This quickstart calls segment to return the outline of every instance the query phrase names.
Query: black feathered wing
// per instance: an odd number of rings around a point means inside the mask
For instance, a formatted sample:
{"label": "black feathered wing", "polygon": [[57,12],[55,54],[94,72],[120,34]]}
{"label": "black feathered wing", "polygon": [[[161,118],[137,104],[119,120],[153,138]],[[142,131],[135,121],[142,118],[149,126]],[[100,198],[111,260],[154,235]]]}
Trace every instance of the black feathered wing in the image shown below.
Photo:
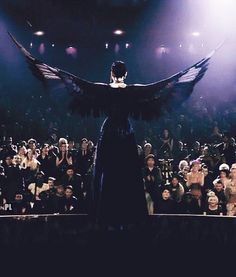
{"label": "black feathered wing", "polygon": [[109,106],[109,96],[110,98],[109,90],[110,86],[106,84],[100,83],[94,83],[80,78],[70,73],[55,67],[50,66],[44,63],[33,56],[9,33],[10,37],[20,50],[25,57],[31,71],[38,79],[44,83],[48,81],[53,80],[61,81],[69,91],[71,98],[69,106],[71,110],[76,112],[83,116],[87,116],[91,115],[96,117],[108,112],[107,111],[107,107]]}
{"label": "black feathered wing", "polygon": [[134,118],[140,118],[148,120],[154,118],[158,117],[163,111],[163,109],[168,111],[173,108],[177,108],[181,104],[190,96],[193,91],[195,85],[204,75],[208,68],[209,61],[212,56],[218,48],[213,51],[206,57],[185,70],[178,73],[168,78],[155,83],[144,85],[137,84],[133,85],[129,85],[127,88],[129,92],[130,96],[130,115]]}
{"label": "black feathered wing", "polygon": [[110,108],[115,105],[116,110],[126,111],[132,117],[136,119],[141,118],[147,120],[158,117],[164,108],[168,110],[173,106],[176,108],[190,96],[196,83],[203,77],[207,69],[210,59],[216,50],[212,51],[209,55],[192,66],[166,79],[153,83],[145,85],[139,84],[129,85],[124,88],[112,88],[107,84],[89,82],[63,70],[47,65],[34,57],[9,33],[11,38],[21,51],[25,57],[33,74],[42,81],[51,80],[58,80],[63,82],[73,96],[70,102],[70,108],[83,116],[89,115],[98,116],[109,113]]}

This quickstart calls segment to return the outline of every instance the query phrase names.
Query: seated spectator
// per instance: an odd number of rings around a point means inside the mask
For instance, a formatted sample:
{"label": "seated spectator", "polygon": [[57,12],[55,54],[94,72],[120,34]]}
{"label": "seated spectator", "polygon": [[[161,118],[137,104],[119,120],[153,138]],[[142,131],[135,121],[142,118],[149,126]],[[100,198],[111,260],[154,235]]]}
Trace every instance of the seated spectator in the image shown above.
{"label": "seated spectator", "polygon": [[28,140],[28,149],[29,149],[31,150],[33,155],[36,160],[37,158],[37,157],[39,154],[39,150],[37,148],[37,141],[34,139],[32,138]]}
{"label": "seated spectator", "polygon": [[198,183],[193,183],[190,188],[190,191],[183,196],[183,199],[181,205],[181,209],[183,213],[196,214],[203,214],[205,207],[205,200],[202,194],[201,185]]}
{"label": "seated spectator", "polygon": [[26,156],[22,161],[21,166],[24,170],[25,168],[25,180],[28,185],[33,179],[40,165],[39,161],[36,159],[34,155],[32,150],[28,148]]}
{"label": "seated spectator", "polygon": [[65,188],[69,186],[71,186],[73,190],[74,195],[81,200],[83,199],[83,184],[82,180],[81,175],[74,172],[74,169],[72,165],[69,165],[66,170],[66,174],[61,178],[61,183],[64,187]]}
{"label": "seated spectator", "polygon": [[64,187],[60,184],[57,186],[56,187],[56,191],[49,200],[48,204],[49,210],[53,213],[64,213],[65,209],[65,200],[64,202],[65,191]]}
{"label": "seated spectator", "polygon": [[93,162],[93,150],[91,149],[89,149],[89,143],[88,139],[84,138],[81,141],[80,149],[78,151],[76,159],[75,171],[80,174],[84,182],[85,182],[86,176]]}
{"label": "seated spectator", "polygon": [[190,171],[187,175],[187,183],[186,183],[188,187],[191,187],[192,184],[197,183],[201,185],[202,187],[204,184],[204,175],[202,171],[201,170],[201,165],[200,161],[196,160],[191,162]]}
{"label": "seated spectator", "polygon": [[173,176],[171,179],[170,184],[168,184],[168,185],[170,189],[171,194],[171,198],[177,202],[178,203],[180,203],[184,194],[185,190],[184,192],[184,187],[182,185],[179,181],[178,176]]}
{"label": "seated spectator", "polygon": [[219,204],[222,208],[223,215],[224,214],[226,214],[226,204],[227,200],[225,195],[224,186],[223,182],[220,180],[218,180],[215,184],[214,182],[214,187],[212,191],[213,191],[218,198]]}
{"label": "seated spectator", "polygon": [[24,214],[28,214],[30,211],[30,206],[28,202],[24,199],[22,192],[17,192],[15,196],[15,198],[13,202],[12,203],[12,213],[18,215]]}
{"label": "seated spectator", "polygon": [[79,213],[78,212],[79,205],[78,200],[73,194],[73,188],[71,186],[67,186],[65,189],[64,204],[64,213],[69,214]]}
{"label": "seated spectator", "polygon": [[144,158],[151,154],[152,154],[152,145],[151,144],[147,142],[147,143],[144,144],[143,148]]}
{"label": "seated spectator", "polygon": [[176,203],[171,197],[170,189],[164,186],[162,189],[161,196],[155,203],[154,201],[154,213],[163,214],[172,214],[176,212]]}
{"label": "seated spectator", "polygon": [[56,176],[56,155],[52,152],[49,153],[49,145],[45,143],[44,143],[41,148],[40,154],[37,159],[39,161],[40,165],[40,170],[44,172],[45,176],[45,178],[48,178],[50,176]]}
{"label": "seated spectator", "polygon": [[31,192],[32,196],[32,200],[40,200],[39,195],[41,192],[49,190],[49,186],[48,184],[44,182],[44,176],[45,176],[43,172],[41,171],[40,171],[36,174],[35,178],[35,182],[30,184],[28,187],[28,190]]}
{"label": "seated spectator", "polygon": [[59,153],[57,157],[56,157],[57,175],[57,179],[60,179],[66,172],[66,168],[67,170],[68,165],[72,165],[73,162],[72,157],[68,150],[68,144],[66,139],[62,139],[62,137],[59,141]]}
{"label": "seated spectator", "polygon": [[155,159],[154,155],[150,154],[145,158],[146,165],[144,169],[143,167],[143,175],[145,190],[150,195],[153,202],[157,201],[158,196],[159,192],[159,188],[161,187],[162,183],[162,178],[161,171],[159,167],[155,166]]}
{"label": "seated spectator", "polygon": [[24,145],[20,145],[18,149],[18,153],[17,153],[21,158],[22,160],[26,157],[27,151],[26,147]]}
{"label": "seated spectator", "polygon": [[208,204],[205,211],[204,212],[205,215],[223,215],[222,207],[219,204],[218,197],[215,195],[211,195],[213,196],[208,197]]}
{"label": "seated spectator", "polygon": [[20,164],[14,164],[13,161],[13,157],[11,157],[7,156],[5,162],[5,168],[4,168],[6,179],[6,185],[4,193],[4,199],[5,197],[7,203],[9,204],[13,202],[14,201],[16,192],[23,192],[25,188],[24,186],[25,184],[24,174],[25,176],[24,170],[18,165]]}
{"label": "seated spectator", "polygon": [[230,171],[226,169],[221,169],[220,171],[219,169],[219,174],[217,178],[213,181],[213,184],[215,184],[219,181],[221,181],[223,185],[224,189],[229,186],[231,181],[229,177],[230,173]]}
{"label": "seated spectator", "polygon": [[233,164],[231,167],[230,172],[230,176],[231,180],[229,184],[225,189],[225,193],[227,201],[227,215],[230,216],[235,216],[236,214],[236,164]]}

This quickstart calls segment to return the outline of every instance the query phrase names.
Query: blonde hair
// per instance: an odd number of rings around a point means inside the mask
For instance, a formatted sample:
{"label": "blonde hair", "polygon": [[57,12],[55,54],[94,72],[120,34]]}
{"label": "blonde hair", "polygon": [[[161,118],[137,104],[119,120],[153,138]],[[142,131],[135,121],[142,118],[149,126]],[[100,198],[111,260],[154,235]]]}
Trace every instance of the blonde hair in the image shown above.
{"label": "blonde hair", "polygon": [[215,195],[213,195],[209,197],[208,200],[208,204],[210,201],[210,199],[214,199],[212,198],[216,199],[216,202],[218,205],[219,201],[219,200],[217,196]]}

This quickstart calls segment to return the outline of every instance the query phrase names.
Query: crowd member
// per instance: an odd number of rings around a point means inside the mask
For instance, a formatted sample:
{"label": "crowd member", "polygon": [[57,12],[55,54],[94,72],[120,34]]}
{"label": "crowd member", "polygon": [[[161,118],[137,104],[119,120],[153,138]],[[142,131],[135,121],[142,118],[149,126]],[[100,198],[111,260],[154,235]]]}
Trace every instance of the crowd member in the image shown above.
{"label": "crowd member", "polygon": [[159,190],[162,184],[162,177],[161,172],[159,167],[155,166],[155,157],[153,154],[149,154],[145,159],[146,165],[143,169],[143,175],[145,191],[149,194],[153,202],[156,202],[159,195],[158,195],[160,191]]}
{"label": "crowd member", "polygon": [[69,186],[73,189],[74,196],[81,200],[83,199],[83,191],[84,193],[83,186],[83,182],[80,174],[76,173],[75,174],[74,167],[71,165],[69,165],[66,170],[66,174],[61,178],[61,183],[64,187],[65,188]]}
{"label": "crowd member", "polygon": [[65,189],[64,204],[64,208],[63,213],[67,214],[71,214],[78,213],[79,209],[79,204],[78,200],[73,194],[73,188],[71,186],[67,186]]}
{"label": "crowd member", "polygon": [[213,196],[208,197],[208,204],[206,209],[204,213],[204,214],[209,215],[223,215],[222,207],[219,205],[219,201],[217,196],[215,195],[211,195]]}
{"label": "crowd member", "polygon": [[177,210],[176,207],[177,206],[175,201],[171,198],[171,193],[169,188],[167,187],[163,187],[161,193],[160,197],[159,198],[155,203],[154,201],[154,213],[165,214],[171,214],[176,213]]}
{"label": "crowd member", "polygon": [[227,201],[227,215],[232,216],[236,215],[236,164],[234,164],[231,166],[230,173],[230,181],[229,185],[225,188],[225,193]]}
{"label": "crowd member", "polygon": [[214,187],[212,191],[214,192],[218,199],[219,205],[221,206],[223,214],[226,214],[226,203],[227,201],[224,189],[224,185],[222,181],[220,180],[218,180],[218,181],[214,183]]}
{"label": "crowd member", "polygon": [[44,143],[41,148],[40,154],[37,158],[38,161],[40,165],[39,168],[39,170],[44,172],[45,176],[45,178],[47,178],[51,176],[56,176],[56,157],[55,153],[51,152],[49,152],[49,145],[46,143]]}
{"label": "crowd member", "polygon": [[89,148],[89,142],[87,138],[83,138],[81,141],[80,149],[78,151],[76,159],[76,171],[84,178],[93,162],[93,149],[91,148]]}
{"label": "crowd member", "polygon": [[68,166],[73,164],[72,156],[71,155],[68,150],[68,144],[66,139],[61,138],[59,141],[59,152],[57,157],[56,158],[57,174],[57,178],[61,178],[66,172],[66,170]]}
{"label": "crowd member", "polygon": [[25,189],[25,183],[24,172],[22,168],[17,164],[15,165],[13,162],[13,157],[11,156],[6,156],[4,169],[6,178],[6,182],[4,194],[3,195],[6,200],[6,202],[10,204],[14,201],[16,192],[20,192],[23,193]]}
{"label": "crowd member", "polygon": [[203,213],[205,209],[205,201],[204,197],[202,193],[202,186],[198,183],[192,183],[190,189],[190,191],[185,194],[181,203],[181,210],[183,213],[196,214],[203,214]]}
{"label": "crowd member", "polygon": [[176,203],[180,203],[182,200],[182,198],[185,192],[184,188],[180,182],[179,181],[178,176],[172,176],[170,183],[171,184],[166,184],[169,186],[171,194],[172,199],[175,200]]}
{"label": "crowd member", "polygon": [[33,155],[33,150],[29,148],[27,151],[26,156],[22,161],[21,163],[21,167],[24,169],[25,173],[25,182],[28,184],[33,180],[36,173],[39,168],[40,164],[38,160],[36,159],[34,153]]}
{"label": "crowd member", "polygon": [[187,175],[187,181],[186,185],[189,187],[191,187],[192,184],[197,183],[201,185],[202,186],[204,186],[204,175],[202,171],[201,170],[201,162],[198,160],[193,160],[190,167],[190,171]]}

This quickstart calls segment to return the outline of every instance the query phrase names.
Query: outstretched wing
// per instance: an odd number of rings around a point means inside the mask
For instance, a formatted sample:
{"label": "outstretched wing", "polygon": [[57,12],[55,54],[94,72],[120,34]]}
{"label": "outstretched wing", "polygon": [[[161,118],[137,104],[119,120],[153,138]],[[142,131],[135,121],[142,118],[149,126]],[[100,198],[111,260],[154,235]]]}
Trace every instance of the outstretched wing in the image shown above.
{"label": "outstretched wing", "polygon": [[96,117],[107,112],[108,102],[109,92],[108,94],[109,85],[101,83],[94,83],[80,78],[70,73],[55,67],[52,67],[44,63],[33,56],[15,39],[10,32],[9,35],[13,41],[20,50],[24,56],[28,64],[31,71],[37,78],[45,83],[46,81],[55,80],[61,81],[69,91],[71,97],[70,106],[69,108],[83,116],[91,115]]}
{"label": "outstretched wing", "polygon": [[133,99],[130,103],[130,115],[134,118],[140,118],[148,120],[157,117],[162,113],[163,109],[168,111],[172,109],[172,108],[176,108],[186,100],[191,94],[193,90],[196,83],[203,77],[207,70],[209,63],[209,61],[212,56],[219,47],[218,47],[207,56],[187,69],[176,74],[168,78],[155,83],[144,85],[135,84],[128,86],[129,96]]}

